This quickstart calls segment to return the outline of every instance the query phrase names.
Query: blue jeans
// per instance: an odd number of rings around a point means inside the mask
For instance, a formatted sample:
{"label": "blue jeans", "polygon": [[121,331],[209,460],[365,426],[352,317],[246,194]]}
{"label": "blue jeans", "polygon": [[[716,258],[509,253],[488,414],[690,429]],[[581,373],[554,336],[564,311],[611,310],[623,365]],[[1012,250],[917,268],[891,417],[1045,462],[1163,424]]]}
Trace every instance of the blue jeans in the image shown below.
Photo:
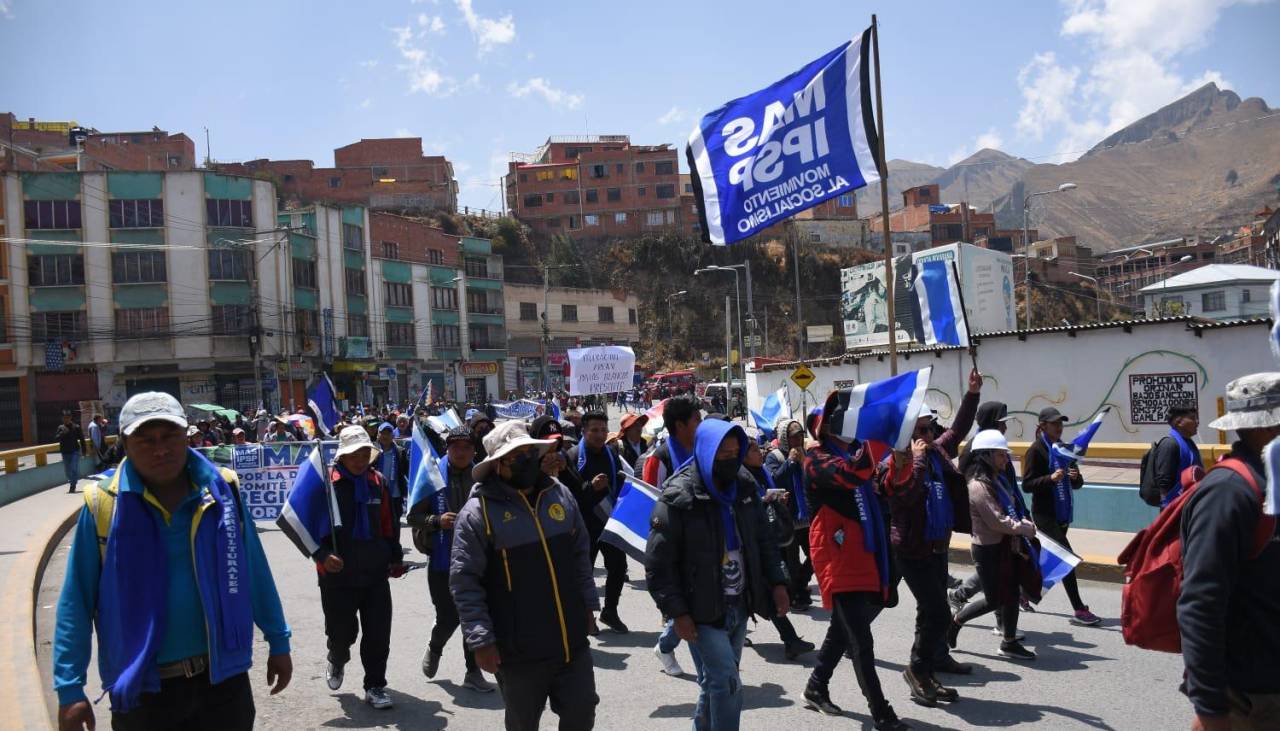
{"label": "blue jeans", "polygon": [[658,640],[658,647],[660,651],[665,654],[669,654],[675,651],[678,647],[680,642],[680,638],[674,629],[674,623],[672,619],[667,619]]}
{"label": "blue jeans", "polygon": [[742,688],[738,667],[743,649],[747,625],[746,611],[740,599],[727,604],[722,628],[701,624],[697,625],[698,640],[690,644],[690,651],[695,665],[700,692],[693,719],[693,731],[737,731],[742,707]]}
{"label": "blue jeans", "polygon": [[81,455],[79,451],[73,452],[62,453],[61,457],[64,470],[64,474],[70,488],[74,488],[77,484],[79,479],[79,465]]}

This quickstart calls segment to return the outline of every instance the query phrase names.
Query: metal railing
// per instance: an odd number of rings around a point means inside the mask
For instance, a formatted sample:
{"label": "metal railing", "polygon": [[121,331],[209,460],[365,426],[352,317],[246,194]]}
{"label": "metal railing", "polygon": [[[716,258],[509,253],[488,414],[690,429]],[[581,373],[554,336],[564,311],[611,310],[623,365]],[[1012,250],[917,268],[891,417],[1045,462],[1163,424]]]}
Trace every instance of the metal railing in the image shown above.
{"label": "metal railing", "polygon": [[[23,447],[10,450],[0,451],[0,462],[3,462],[5,474],[12,474],[20,471],[20,460],[25,457],[34,457],[35,467],[48,466],[48,455],[59,452],[59,444],[52,443]],[[113,445],[118,438],[114,435],[106,437],[107,445]],[[92,453],[82,448],[82,456],[88,456]]]}

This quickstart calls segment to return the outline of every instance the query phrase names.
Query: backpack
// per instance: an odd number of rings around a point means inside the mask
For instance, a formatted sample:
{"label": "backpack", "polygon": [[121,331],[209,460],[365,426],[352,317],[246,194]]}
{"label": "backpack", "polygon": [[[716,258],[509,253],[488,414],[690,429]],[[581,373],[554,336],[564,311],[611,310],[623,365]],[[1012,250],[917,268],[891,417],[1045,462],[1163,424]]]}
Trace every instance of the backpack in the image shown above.
{"label": "backpack", "polygon": [[1151,464],[1152,458],[1161,440],[1152,443],[1151,448],[1141,457],[1140,469],[1139,495],[1144,502],[1153,507],[1160,507],[1161,497],[1155,481],[1154,469]]}
{"label": "backpack", "polygon": [[[1182,589],[1183,567],[1181,528],[1183,509],[1189,497],[1201,485],[1201,480],[1185,488],[1182,494],[1160,513],[1150,526],[1139,531],[1118,557],[1117,562],[1125,567],[1125,583],[1122,590],[1121,611],[1122,636],[1126,644],[1157,651],[1181,653],[1181,639],[1177,619],[1177,603]],[[1258,497],[1260,510],[1263,494],[1248,466],[1237,458],[1226,458],[1209,470],[1229,469],[1242,477]],[[1256,557],[1267,545],[1275,531],[1277,518],[1263,514],[1258,522],[1251,557]]]}

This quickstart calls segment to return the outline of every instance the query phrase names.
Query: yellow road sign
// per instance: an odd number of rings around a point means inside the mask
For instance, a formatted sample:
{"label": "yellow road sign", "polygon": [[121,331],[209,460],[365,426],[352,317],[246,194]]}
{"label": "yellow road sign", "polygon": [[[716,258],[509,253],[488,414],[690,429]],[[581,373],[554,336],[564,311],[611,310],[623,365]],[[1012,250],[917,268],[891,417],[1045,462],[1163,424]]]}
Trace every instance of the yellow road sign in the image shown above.
{"label": "yellow road sign", "polygon": [[804,365],[801,365],[794,370],[789,378],[803,390],[807,390],[808,386],[816,380],[816,376],[811,369]]}

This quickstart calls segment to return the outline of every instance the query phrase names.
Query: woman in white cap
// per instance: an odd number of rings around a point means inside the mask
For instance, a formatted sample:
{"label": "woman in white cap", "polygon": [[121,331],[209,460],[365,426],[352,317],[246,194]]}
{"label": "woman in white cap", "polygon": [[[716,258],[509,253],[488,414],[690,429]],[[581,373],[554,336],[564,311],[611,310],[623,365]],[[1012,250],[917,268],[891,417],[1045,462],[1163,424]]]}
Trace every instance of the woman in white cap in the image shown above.
{"label": "woman in white cap", "polygon": [[1016,487],[1009,482],[1006,472],[1010,457],[1007,441],[998,429],[987,429],[977,433],[972,441],[967,472],[970,516],[972,523],[972,553],[983,596],[964,607],[954,616],[947,635],[948,646],[955,649],[960,628],[968,621],[994,611],[999,612],[1003,633],[1000,654],[1011,659],[1034,660],[1035,654],[1023,647],[1017,639],[1017,626],[1021,589],[1019,568],[1029,563],[1031,553],[1028,539],[1035,536],[1036,529],[1015,493]]}

